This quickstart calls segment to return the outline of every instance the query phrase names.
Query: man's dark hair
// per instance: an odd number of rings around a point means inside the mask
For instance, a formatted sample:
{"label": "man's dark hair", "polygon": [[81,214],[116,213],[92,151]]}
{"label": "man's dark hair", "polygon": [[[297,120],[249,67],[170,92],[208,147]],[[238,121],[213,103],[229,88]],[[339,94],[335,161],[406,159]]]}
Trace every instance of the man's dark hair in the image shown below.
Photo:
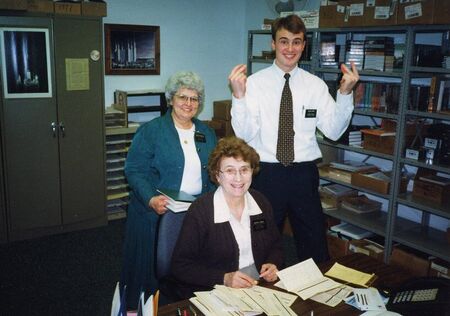
{"label": "man's dark hair", "polygon": [[273,24],[272,27],[272,38],[275,42],[276,39],[276,35],[277,31],[281,29],[285,29],[290,32],[294,34],[297,34],[301,33],[306,34],[306,28],[301,18],[296,15],[288,15],[288,16],[276,19]]}

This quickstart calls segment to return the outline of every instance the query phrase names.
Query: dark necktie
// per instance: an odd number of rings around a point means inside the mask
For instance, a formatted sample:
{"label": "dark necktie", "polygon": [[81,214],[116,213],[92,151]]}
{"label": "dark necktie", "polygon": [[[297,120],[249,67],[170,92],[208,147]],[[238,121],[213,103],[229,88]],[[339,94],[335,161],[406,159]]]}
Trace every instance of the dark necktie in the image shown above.
{"label": "dark necktie", "polygon": [[290,165],[294,160],[294,140],[293,119],[293,104],[291,91],[289,85],[289,80],[290,74],[286,73],[283,77],[286,79],[284,87],[282,92],[280,109],[279,120],[279,124],[277,145],[277,149],[276,158],[285,166]]}

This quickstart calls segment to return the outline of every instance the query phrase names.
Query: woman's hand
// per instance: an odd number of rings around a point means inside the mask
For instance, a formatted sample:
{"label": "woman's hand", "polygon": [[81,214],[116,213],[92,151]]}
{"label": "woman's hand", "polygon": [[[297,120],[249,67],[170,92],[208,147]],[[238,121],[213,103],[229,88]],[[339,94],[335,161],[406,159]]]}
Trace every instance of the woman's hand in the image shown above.
{"label": "woman's hand", "polygon": [[232,90],[232,92],[235,98],[240,99],[244,97],[245,96],[246,88],[246,79],[247,81],[246,70],[247,66],[243,64],[239,64],[233,68],[228,78],[230,86]]}
{"label": "woman's hand", "polygon": [[239,271],[234,271],[236,272],[230,272],[225,274],[224,277],[224,285],[229,287],[236,288],[248,288],[253,286],[257,284],[258,282],[251,277]]}
{"label": "woman's hand", "polygon": [[155,210],[156,213],[160,215],[161,215],[167,212],[167,207],[168,201],[167,197],[166,197],[162,195],[158,195],[151,198],[149,202],[149,207],[150,207]]}
{"label": "woman's hand", "polygon": [[260,273],[260,277],[264,279],[265,281],[269,282],[273,282],[277,280],[277,276],[276,274],[278,271],[276,265],[269,263],[265,263],[264,265],[263,263]]}

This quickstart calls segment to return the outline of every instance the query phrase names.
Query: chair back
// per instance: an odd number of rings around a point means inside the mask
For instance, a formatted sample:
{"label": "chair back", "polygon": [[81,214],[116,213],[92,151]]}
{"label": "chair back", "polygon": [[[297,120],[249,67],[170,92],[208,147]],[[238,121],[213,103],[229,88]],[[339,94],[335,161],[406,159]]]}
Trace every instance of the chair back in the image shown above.
{"label": "chair back", "polygon": [[169,275],[172,256],[173,251],[181,229],[184,218],[186,212],[175,213],[169,210],[162,216],[159,223],[157,240],[156,261],[156,275],[159,280]]}

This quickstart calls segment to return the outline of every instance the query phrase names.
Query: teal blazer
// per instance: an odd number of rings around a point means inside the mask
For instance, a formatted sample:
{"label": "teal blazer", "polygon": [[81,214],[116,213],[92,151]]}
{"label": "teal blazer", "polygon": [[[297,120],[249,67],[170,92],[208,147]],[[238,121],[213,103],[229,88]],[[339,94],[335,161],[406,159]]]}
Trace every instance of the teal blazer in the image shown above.
{"label": "teal blazer", "polygon": [[[155,119],[143,125],[138,129],[131,145],[125,165],[125,173],[130,187],[132,191],[129,211],[146,212],[151,211],[147,203],[154,196],[159,194],[155,191],[159,188],[165,188],[175,190],[180,189],[185,162],[182,148],[179,139],[171,114],[170,108],[165,115]],[[214,189],[214,184],[210,182],[207,170],[208,157],[210,153],[216,145],[217,141],[214,131],[205,124],[199,120],[194,118],[193,121],[195,125],[196,131],[204,135],[204,142],[196,141],[196,145],[202,168],[202,193],[208,192]],[[151,210],[155,215],[157,214]]]}

